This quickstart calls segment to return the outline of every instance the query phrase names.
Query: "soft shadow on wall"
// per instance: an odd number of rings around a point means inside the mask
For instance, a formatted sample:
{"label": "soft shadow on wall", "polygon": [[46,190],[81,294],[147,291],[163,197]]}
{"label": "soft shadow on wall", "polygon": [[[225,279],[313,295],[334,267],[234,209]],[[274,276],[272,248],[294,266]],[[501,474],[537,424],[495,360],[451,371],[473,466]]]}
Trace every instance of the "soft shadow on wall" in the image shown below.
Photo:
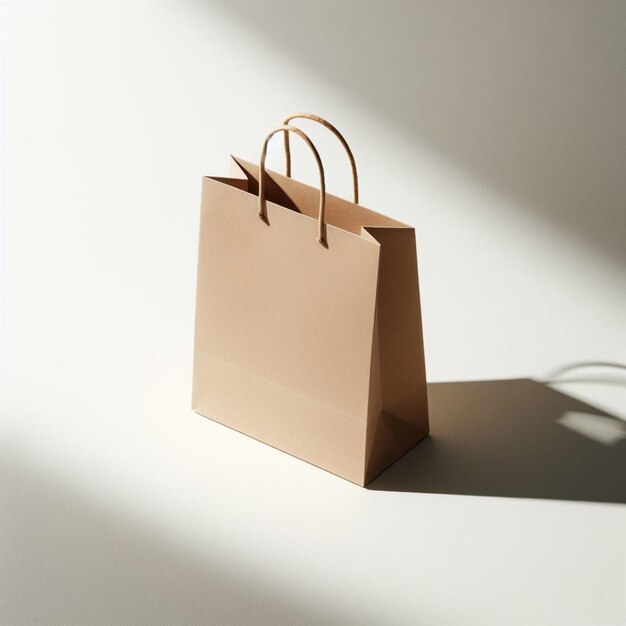
{"label": "soft shadow on wall", "polygon": [[431,383],[428,388],[432,435],[415,447],[368,485],[371,490],[533,498],[614,503],[626,503],[626,426],[621,419],[558,391],[544,383],[529,379]]}
{"label": "soft shadow on wall", "polygon": [[292,2],[285,0],[193,0],[208,7],[217,6],[247,28],[266,37],[267,42],[353,99],[355,104],[400,127],[407,136],[558,227],[565,234],[588,245],[616,263],[626,264],[626,249],[623,239],[626,228],[626,177],[623,170],[626,157],[626,5],[620,0],[591,2],[566,0],[539,2],[437,0],[384,3],[371,0]]}

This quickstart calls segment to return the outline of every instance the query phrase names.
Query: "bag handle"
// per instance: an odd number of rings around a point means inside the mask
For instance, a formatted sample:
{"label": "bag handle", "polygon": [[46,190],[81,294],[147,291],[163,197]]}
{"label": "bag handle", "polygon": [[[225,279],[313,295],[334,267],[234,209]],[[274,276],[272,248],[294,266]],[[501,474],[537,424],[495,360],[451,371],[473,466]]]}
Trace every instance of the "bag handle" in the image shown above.
{"label": "bag handle", "polygon": [[269,133],[264,141],[260,158],[259,173],[258,216],[268,224],[266,201],[265,196],[265,180],[266,176],[265,165],[268,144],[270,140],[276,133],[283,132],[287,135],[292,132],[302,138],[307,145],[312,151],[318,167],[320,179],[320,195],[318,219],[318,240],[322,245],[326,245],[326,237],[325,210],[326,198],[324,170],[320,156],[316,148],[306,134],[301,130],[295,127],[284,124],[274,129]]}
{"label": "bag handle", "polygon": [[[297,119],[306,119],[314,121],[322,125],[331,131],[339,141],[347,154],[352,172],[354,203],[358,205],[359,193],[358,177],[356,163],[352,152],[347,142],[340,132],[328,121],[314,114],[308,113],[296,113],[288,116],[282,121],[282,125],[289,125],[292,120]],[[286,176],[291,178],[291,157],[289,137],[289,132],[284,132],[284,138],[286,165]]]}

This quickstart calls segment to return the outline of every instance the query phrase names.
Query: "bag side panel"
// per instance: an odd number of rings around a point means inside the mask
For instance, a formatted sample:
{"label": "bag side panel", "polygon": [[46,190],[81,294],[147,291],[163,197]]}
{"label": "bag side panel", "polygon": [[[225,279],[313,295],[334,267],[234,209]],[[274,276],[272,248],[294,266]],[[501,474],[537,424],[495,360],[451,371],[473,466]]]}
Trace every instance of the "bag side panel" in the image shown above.
{"label": "bag side panel", "polygon": [[379,388],[372,382],[366,441],[365,480],[366,484],[429,433],[429,426],[423,337],[414,228],[368,228],[366,230],[381,244],[381,250],[375,331],[378,336],[374,339],[373,362],[373,372],[378,372]]}

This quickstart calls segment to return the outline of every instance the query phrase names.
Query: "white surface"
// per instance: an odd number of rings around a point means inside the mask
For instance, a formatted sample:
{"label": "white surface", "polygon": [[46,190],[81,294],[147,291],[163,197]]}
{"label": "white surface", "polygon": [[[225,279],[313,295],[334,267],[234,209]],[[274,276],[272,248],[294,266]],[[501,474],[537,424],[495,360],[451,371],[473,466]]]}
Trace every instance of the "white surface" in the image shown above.
{"label": "white surface", "polygon": [[[264,133],[289,112],[307,109],[328,117],[347,134],[361,171],[362,203],[417,226],[429,379],[441,382],[515,378],[551,379],[559,369],[580,362],[626,362],[624,267],[626,8],[620,1],[599,3],[369,3],[121,2],[3,2],[2,413],[2,624],[623,624],[626,620],[626,518],[611,471],[624,471],[625,370],[588,367],[557,376],[567,397],[541,405],[511,389],[493,412],[487,393],[485,438],[466,424],[463,398],[455,410],[458,449],[442,434],[444,458],[429,467],[431,447],[416,450],[384,478],[390,486],[364,490],[214,423],[189,411],[200,176],[226,172],[229,152],[256,160]],[[320,129],[310,129],[326,160],[330,189],[349,194],[348,168],[340,149]],[[529,401],[527,438],[507,438],[501,417],[522,421]],[[309,154],[296,147],[295,176],[315,181]],[[578,468],[559,482],[546,475],[581,458],[600,463]],[[434,443],[446,422],[439,402],[433,414]],[[452,468],[463,459],[474,471],[464,484]],[[421,488],[410,463],[424,471],[431,488]],[[279,141],[270,158],[281,168]],[[526,473],[524,458],[541,462]]]}

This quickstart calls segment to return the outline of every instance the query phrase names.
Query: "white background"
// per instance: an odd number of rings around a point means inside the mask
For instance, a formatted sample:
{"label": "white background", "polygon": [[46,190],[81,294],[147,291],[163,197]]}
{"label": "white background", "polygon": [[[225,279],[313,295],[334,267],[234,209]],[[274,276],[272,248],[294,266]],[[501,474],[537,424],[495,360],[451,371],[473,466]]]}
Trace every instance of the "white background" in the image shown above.
{"label": "white background", "polygon": [[[622,2],[305,2],[225,0],[38,1],[2,2],[2,230],[1,249],[2,537],[0,621],[4,624],[581,624],[623,624],[626,620],[626,516],[624,512],[624,420],[626,416],[626,174],[626,5]],[[324,115],[344,132],[355,152],[362,182],[362,204],[416,226],[429,381],[460,383],[432,387],[432,436],[365,490],[196,415],[189,410],[200,180],[204,174],[227,174],[229,153],[256,161],[264,134],[286,114],[303,109]],[[322,130],[303,122],[323,154],[330,190],[349,195],[349,169],[340,148]],[[294,143],[294,176],[315,183],[310,156]],[[273,168],[283,168],[279,140],[269,153]]]}

